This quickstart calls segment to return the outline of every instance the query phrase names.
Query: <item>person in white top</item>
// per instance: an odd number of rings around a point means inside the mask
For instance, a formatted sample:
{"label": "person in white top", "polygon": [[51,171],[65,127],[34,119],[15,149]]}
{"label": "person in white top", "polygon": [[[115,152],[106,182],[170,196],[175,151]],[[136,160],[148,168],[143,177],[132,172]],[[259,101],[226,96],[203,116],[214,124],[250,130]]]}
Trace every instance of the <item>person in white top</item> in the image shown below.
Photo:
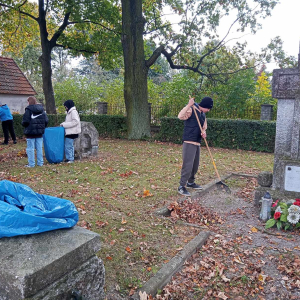
{"label": "person in white top", "polygon": [[75,106],[73,100],[68,100],[64,102],[64,105],[67,113],[65,121],[59,125],[65,128],[65,162],[72,163],[74,162],[74,139],[78,138],[78,134],[81,133],[81,127],[80,118]]}

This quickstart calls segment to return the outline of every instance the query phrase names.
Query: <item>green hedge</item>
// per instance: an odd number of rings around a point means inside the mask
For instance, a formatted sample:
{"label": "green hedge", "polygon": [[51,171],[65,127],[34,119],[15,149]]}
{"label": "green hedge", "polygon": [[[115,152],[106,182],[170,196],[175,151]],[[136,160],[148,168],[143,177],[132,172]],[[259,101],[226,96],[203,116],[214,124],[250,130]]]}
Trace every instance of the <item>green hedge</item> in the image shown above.
{"label": "green hedge", "polygon": [[[273,153],[274,151],[275,142],[276,122],[272,121],[233,120],[209,119],[208,117],[207,141],[210,146],[231,149],[237,149],[257,151],[268,152]],[[184,122],[176,118],[161,118],[161,128],[157,138],[162,141],[167,141],[177,143],[182,143],[182,137]]]}
{"label": "green hedge", "polygon": [[[233,120],[213,119],[208,118],[207,140],[210,146],[231,149],[237,149],[258,151],[274,153],[275,140],[276,122],[272,121]],[[101,137],[125,138],[127,133],[126,128],[126,118],[123,116],[97,115],[80,115],[82,121],[92,122],[98,131]],[[166,117],[161,119],[161,123],[160,132],[155,137],[156,140],[178,143],[182,143],[182,135],[184,122],[176,118]],[[17,137],[23,137],[23,128],[21,125],[22,119],[22,115],[14,115],[14,126]],[[49,119],[49,127],[57,126],[65,120],[65,115],[48,115]]]}
{"label": "green hedge", "polygon": [[[126,137],[126,118],[123,116],[96,115],[80,115],[81,121],[92,122],[98,131],[99,135],[102,137],[107,137],[122,138]],[[22,122],[23,115],[14,115],[14,127],[17,137],[22,138],[24,129],[21,124]],[[48,115],[49,121],[48,127],[53,127],[57,126],[65,120],[65,115]],[[1,132],[1,133],[3,137],[3,133]]]}

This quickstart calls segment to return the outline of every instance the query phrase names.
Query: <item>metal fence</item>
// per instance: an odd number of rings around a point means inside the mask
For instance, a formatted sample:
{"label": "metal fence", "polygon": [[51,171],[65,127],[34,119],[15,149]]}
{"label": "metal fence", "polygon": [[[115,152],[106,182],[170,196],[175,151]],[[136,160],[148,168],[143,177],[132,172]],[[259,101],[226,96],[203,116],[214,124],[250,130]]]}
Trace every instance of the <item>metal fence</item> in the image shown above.
{"label": "metal fence", "polygon": [[[233,108],[229,109],[225,109],[221,107],[214,107],[211,111],[207,113],[207,118],[228,119],[243,119],[256,120],[260,120],[261,113],[261,109],[260,105],[255,107],[248,107],[244,109],[237,109]],[[177,117],[179,112],[183,108],[179,108],[174,106],[165,107],[167,106],[161,106],[151,105],[151,124],[156,125],[160,125],[160,118],[165,117]],[[107,109],[107,114],[112,115],[121,115],[126,116],[126,112],[125,105],[114,105],[108,104]],[[273,111],[273,116],[272,120],[276,120],[276,111]]]}

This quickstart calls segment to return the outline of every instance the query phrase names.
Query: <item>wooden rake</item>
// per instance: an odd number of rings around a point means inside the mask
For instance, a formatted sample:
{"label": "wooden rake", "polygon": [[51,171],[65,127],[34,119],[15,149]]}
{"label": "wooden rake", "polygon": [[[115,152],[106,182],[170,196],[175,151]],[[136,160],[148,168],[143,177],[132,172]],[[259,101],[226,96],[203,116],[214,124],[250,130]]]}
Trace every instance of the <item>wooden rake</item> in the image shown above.
{"label": "wooden rake", "polygon": [[[208,151],[213,165],[217,176],[219,180],[220,181],[216,182],[217,187],[222,189],[222,190],[226,189],[224,190],[228,193],[231,193],[231,191],[229,187],[224,183],[222,181],[218,171],[214,160],[209,147],[207,141],[205,137],[202,137],[204,140]],[[195,106],[192,106],[193,109],[199,126],[201,133],[203,133],[203,130],[197,114]]]}

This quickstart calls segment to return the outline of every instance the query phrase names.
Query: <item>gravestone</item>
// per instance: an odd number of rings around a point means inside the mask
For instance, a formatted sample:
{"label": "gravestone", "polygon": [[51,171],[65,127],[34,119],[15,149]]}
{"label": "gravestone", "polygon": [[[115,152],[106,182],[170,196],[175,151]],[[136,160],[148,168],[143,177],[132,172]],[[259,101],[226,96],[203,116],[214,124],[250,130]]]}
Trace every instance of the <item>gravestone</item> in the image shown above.
{"label": "gravestone", "polygon": [[[255,204],[258,205],[261,198],[267,191],[271,194],[273,199],[279,199],[286,200],[300,198],[300,50],[299,48],[298,63],[298,67],[294,68],[280,69],[273,70],[272,91],[272,97],[278,99],[277,110],[276,133],[275,141],[274,162],[272,186],[265,186],[261,184],[255,191]],[[263,178],[268,175],[262,173],[261,176]]]}
{"label": "gravestone", "polygon": [[81,125],[81,133],[80,133],[78,138],[74,140],[74,144],[75,158],[81,158],[91,156],[96,156],[98,152],[98,148],[99,136],[98,132],[93,123],[89,122],[83,122],[82,120]]}
{"label": "gravestone", "polygon": [[273,176],[273,182],[272,187],[284,193],[294,193],[295,195],[300,194],[300,54],[299,52],[298,61],[298,68],[280,69],[273,70],[272,96],[278,99],[277,113],[276,132]]}
{"label": "gravestone", "polygon": [[72,296],[75,292],[85,299],[94,300],[105,299],[104,288],[105,269],[102,260],[95,255],[100,249],[100,239],[99,235],[91,231],[76,226],[70,229],[57,230],[38,234],[5,238],[0,238],[0,300],[20,300],[24,299],[29,300],[64,300],[73,299]]}

